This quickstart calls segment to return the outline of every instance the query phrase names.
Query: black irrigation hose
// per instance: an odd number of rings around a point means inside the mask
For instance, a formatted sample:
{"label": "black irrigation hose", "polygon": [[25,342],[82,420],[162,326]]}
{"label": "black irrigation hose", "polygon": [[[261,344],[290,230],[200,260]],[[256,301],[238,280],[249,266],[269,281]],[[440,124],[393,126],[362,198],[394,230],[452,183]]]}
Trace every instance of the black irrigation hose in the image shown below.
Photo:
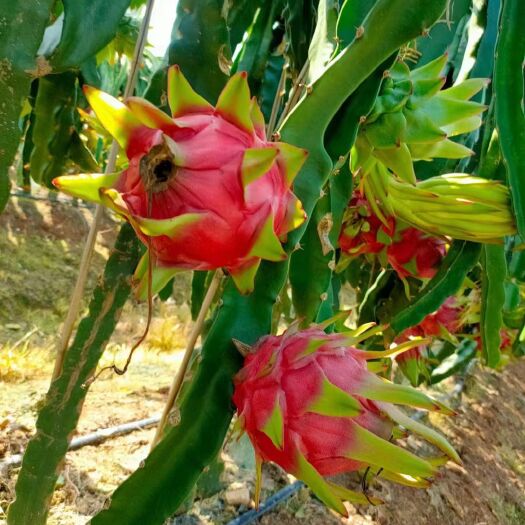
{"label": "black irrigation hose", "polygon": [[251,510],[230,521],[227,525],[246,525],[252,523],[257,519],[265,514],[290,497],[304,487],[304,483],[300,481],[295,482],[286,486],[275,493],[260,505],[258,509]]}
{"label": "black irrigation hose", "polygon": [[[116,437],[147,428],[156,425],[160,420],[160,415],[152,417],[121,424],[116,426],[98,430],[93,433],[82,436],[72,439],[70,444],[68,450],[76,450],[85,446],[99,444],[111,438]],[[14,468],[20,466],[22,461],[23,453],[12,455],[0,463],[0,473],[6,468]]]}

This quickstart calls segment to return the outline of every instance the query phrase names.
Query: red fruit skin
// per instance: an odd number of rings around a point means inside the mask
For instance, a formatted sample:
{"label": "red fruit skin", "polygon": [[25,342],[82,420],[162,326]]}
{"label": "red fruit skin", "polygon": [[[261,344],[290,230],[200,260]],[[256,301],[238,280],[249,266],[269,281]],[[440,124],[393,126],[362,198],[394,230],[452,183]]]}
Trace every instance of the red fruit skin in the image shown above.
{"label": "red fruit skin", "polygon": [[[244,367],[235,378],[235,390],[233,398],[240,417],[257,453],[263,460],[275,462],[291,473],[296,472],[298,450],[323,476],[356,470],[363,466],[360,462],[346,458],[352,447],[353,428],[356,423],[387,440],[390,436],[393,423],[383,415],[375,403],[356,394],[369,372],[364,358],[354,349],[346,345],[342,336],[338,334],[326,334],[318,328],[312,328],[298,333],[266,337],[260,340],[246,360]],[[363,413],[353,418],[321,415],[308,410],[322,394],[322,385],[326,380],[352,395],[361,405]],[[278,401],[282,413],[284,433],[282,448],[277,447],[263,430]],[[309,343],[322,339],[326,342],[316,350],[308,353]]]}
{"label": "red fruit skin", "polygon": [[[434,277],[440,263],[446,252],[446,243],[441,239],[429,235],[412,227],[400,229],[393,216],[387,217],[388,227],[374,214],[367,200],[356,192],[348,205],[352,216],[344,223],[339,239],[339,246],[343,253],[351,257],[356,257],[360,255],[376,255],[384,252],[387,260],[401,278],[412,277],[421,279]],[[386,243],[382,241],[390,237],[391,241]]]}
{"label": "red fruit skin", "polygon": [[386,248],[387,256],[388,261],[396,271],[400,277],[432,278],[437,271],[439,265],[446,252],[446,245],[444,241],[438,238],[430,236],[423,232],[411,227],[409,227],[400,232],[401,239]]}
{"label": "red fruit skin", "polygon": [[[165,235],[147,238],[139,229],[137,233],[150,248],[159,266],[166,266],[200,270],[208,270],[223,267],[231,271],[242,267],[266,220],[272,213],[274,217],[274,230],[278,237],[283,237],[291,229],[287,222],[294,196],[286,182],[280,166],[276,162],[267,173],[251,184],[245,197],[241,179],[241,165],[246,148],[273,147],[263,136],[247,132],[226,120],[212,109],[206,112],[188,114],[174,121],[174,126],[163,130],[153,129],[142,126],[134,130],[127,149],[129,165],[120,178],[116,188],[121,194],[131,214],[136,217],[167,219],[189,213],[203,213],[203,218],[172,238]],[[173,139],[180,150],[181,159],[177,159],[176,174],[167,183],[167,187],[161,191],[147,193],[140,172],[140,163],[144,156],[163,141],[163,133]]]}

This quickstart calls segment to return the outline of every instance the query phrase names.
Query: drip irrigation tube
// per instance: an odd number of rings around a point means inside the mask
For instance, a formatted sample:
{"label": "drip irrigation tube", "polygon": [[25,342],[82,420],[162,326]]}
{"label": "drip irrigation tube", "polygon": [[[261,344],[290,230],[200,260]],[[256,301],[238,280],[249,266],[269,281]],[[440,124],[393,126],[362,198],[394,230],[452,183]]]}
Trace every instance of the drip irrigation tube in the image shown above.
{"label": "drip irrigation tube", "polygon": [[[130,422],[103,429],[100,429],[93,433],[82,436],[72,439],[68,448],[69,451],[79,449],[85,446],[100,444],[108,439],[151,427],[157,424],[160,420],[160,415]],[[22,461],[23,453],[12,455],[0,463],[0,472],[7,468],[14,468],[20,466]]]}
{"label": "drip irrigation tube", "polygon": [[300,481],[295,482],[286,486],[275,493],[270,497],[256,509],[247,512],[230,521],[227,525],[246,525],[252,523],[257,519],[274,508],[300,490],[304,485],[304,483]]}

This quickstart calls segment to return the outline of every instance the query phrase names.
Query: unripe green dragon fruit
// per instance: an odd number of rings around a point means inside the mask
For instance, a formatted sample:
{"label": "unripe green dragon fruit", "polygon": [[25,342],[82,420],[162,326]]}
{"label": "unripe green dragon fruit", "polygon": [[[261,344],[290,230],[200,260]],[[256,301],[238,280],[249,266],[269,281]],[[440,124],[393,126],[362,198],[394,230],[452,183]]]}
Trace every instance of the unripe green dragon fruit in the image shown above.
{"label": "unripe green dragon fruit", "polygon": [[254,278],[261,260],[279,261],[287,257],[281,244],[289,231],[299,226],[306,219],[301,204],[292,192],[292,184],[307,155],[306,151],[285,143],[267,141],[263,116],[255,100],[251,99],[245,72],[232,76],[221,93],[215,108],[195,93],[177,66],[172,66],[168,74],[168,99],[172,114],[171,118],[144,99],[132,97],[123,103],[109,95],[91,87],[85,87],[84,91],[89,102],[103,126],[118,142],[129,160],[129,166],[121,173],[58,177],[54,182],[59,189],[74,196],[101,203],[129,221],[149,250],[137,268],[138,295],[144,298],[148,289],[148,266],[152,266],[152,293],[160,290],[176,272],[184,269],[207,270],[223,268],[229,271],[240,291],[246,293],[253,289]]}
{"label": "unripe green dragon fruit", "polygon": [[260,469],[263,461],[273,461],[307,484],[324,503],[341,514],[346,515],[343,500],[358,503],[380,503],[379,499],[338,486],[324,478],[338,473],[363,470],[370,467],[375,474],[390,480],[415,487],[427,487],[442,459],[423,459],[394,444],[391,440],[398,425],[423,437],[455,462],[460,462],[458,455],[443,436],[407,416],[396,405],[404,405],[451,414],[450,409],[415,389],[384,380],[367,369],[367,360],[393,356],[414,346],[418,342],[411,342],[383,352],[358,350],[354,345],[378,330],[365,327],[352,333],[326,333],[316,326],[299,332],[290,329],[281,336],[267,336],[261,339],[246,358],[244,367],[235,378],[234,402],[238,410],[239,424],[247,433],[254,447],[258,466],[257,485],[260,486]]}
{"label": "unripe green dragon fruit", "polygon": [[478,129],[481,123],[480,114],[487,108],[483,105],[469,100],[487,84],[486,79],[469,79],[442,91],[445,78],[439,76],[446,63],[445,55],[420,68],[410,71],[402,61],[398,61],[390,71],[372,111],[363,121],[355,144],[351,153],[351,169],[376,216],[387,226],[389,216],[393,216],[418,229],[437,236],[446,236],[478,242],[496,243],[515,232],[515,224],[510,205],[510,195],[507,187],[497,181],[491,181],[464,174],[447,174],[417,183],[413,165],[416,160],[430,161],[435,158],[459,159],[471,155],[473,151],[449,138]]}

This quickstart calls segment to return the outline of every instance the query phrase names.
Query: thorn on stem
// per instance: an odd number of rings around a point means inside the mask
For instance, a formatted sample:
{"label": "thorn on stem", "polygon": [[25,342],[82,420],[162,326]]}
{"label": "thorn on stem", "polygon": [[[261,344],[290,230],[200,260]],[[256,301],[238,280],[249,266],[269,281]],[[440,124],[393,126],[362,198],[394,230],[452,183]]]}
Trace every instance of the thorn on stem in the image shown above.
{"label": "thorn on stem", "polygon": [[232,341],[234,345],[239,352],[244,358],[248,356],[253,350],[251,346],[236,339],[232,339]]}

